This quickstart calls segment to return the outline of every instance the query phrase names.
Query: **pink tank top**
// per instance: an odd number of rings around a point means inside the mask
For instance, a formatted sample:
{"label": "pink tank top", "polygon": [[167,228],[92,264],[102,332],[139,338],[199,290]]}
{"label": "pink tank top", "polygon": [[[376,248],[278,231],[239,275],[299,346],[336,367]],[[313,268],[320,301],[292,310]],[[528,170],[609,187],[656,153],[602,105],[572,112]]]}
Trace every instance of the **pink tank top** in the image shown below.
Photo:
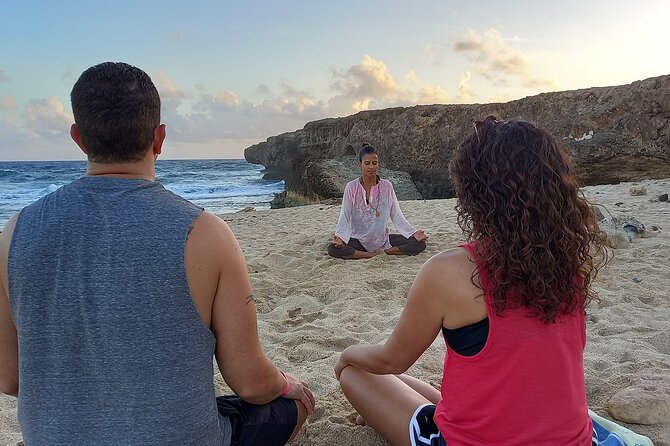
{"label": "pink tank top", "polygon": [[[507,310],[497,316],[494,309],[487,304],[490,328],[485,347],[474,356],[461,356],[447,346],[441,390],[442,398],[438,404],[434,419],[447,444],[451,446],[478,446],[485,445],[508,446],[591,446],[592,426],[587,407],[583,362],[583,352],[586,341],[584,312],[578,309],[571,316],[559,316],[556,323],[545,324],[536,317],[530,317],[525,309]],[[475,260],[474,243],[463,246]],[[480,278],[483,288],[488,289],[487,277],[482,271]]]}

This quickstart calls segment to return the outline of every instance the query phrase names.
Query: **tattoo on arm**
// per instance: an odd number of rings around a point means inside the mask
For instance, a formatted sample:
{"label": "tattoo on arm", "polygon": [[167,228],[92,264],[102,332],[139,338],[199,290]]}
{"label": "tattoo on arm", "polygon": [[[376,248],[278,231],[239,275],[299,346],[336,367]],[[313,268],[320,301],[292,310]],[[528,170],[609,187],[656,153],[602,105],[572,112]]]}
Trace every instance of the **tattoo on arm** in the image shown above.
{"label": "tattoo on arm", "polygon": [[255,300],[253,296],[254,295],[250,295],[245,298],[245,304],[249,304],[250,302],[254,302],[255,304]]}

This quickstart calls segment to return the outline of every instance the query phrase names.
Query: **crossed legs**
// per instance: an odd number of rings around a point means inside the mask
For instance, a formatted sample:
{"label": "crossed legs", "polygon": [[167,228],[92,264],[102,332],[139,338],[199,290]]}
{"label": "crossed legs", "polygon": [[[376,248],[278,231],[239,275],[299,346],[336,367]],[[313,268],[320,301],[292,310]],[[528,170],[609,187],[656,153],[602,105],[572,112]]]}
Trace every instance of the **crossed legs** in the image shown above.
{"label": "crossed legs", "polygon": [[404,375],[374,375],[350,365],[343,369],[340,376],[340,383],[346,397],[363,418],[366,424],[372,427],[389,442],[391,446],[410,446],[409,429],[409,422],[418,406],[429,403],[436,404],[440,398],[440,392],[428,384],[415,378]]}
{"label": "crossed legs", "polygon": [[[419,242],[413,237],[407,238],[399,234],[389,234],[389,241],[392,246],[384,251],[388,255],[406,255],[413,256],[423,252],[426,248],[426,241]],[[333,243],[329,243],[328,250],[329,255],[337,258],[348,259],[370,258],[378,255],[382,251],[372,252],[367,252],[358,239],[352,238],[348,242],[338,248]]]}

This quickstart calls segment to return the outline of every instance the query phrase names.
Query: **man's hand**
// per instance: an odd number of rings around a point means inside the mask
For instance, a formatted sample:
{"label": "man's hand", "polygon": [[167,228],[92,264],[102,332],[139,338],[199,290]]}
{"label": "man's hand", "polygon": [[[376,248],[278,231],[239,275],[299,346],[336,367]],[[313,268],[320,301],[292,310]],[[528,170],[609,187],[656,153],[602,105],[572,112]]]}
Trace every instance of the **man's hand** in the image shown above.
{"label": "man's hand", "polygon": [[333,238],[333,243],[336,248],[340,248],[345,245],[343,241],[339,236],[335,235]]}
{"label": "man's hand", "polygon": [[426,234],[423,230],[417,230],[413,235],[414,238],[419,242],[427,240],[428,236]]}
{"label": "man's hand", "polygon": [[285,398],[298,400],[304,405],[307,410],[308,414],[312,413],[315,407],[315,399],[307,384],[302,381],[297,377],[287,372],[281,371],[288,381],[290,385],[289,392],[285,395],[282,396]]}

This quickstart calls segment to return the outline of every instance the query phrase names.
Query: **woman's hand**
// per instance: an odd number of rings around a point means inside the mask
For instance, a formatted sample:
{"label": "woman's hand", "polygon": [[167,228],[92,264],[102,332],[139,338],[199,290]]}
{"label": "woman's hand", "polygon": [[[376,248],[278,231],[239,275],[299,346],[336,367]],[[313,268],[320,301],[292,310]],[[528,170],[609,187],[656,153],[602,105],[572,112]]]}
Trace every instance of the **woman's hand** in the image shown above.
{"label": "woman's hand", "polygon": [[307,384],[302,381],[297,377],[287,372],[283,371],[281,373],[285,376],[290,386],[289,391],[286,395],[281,395],[285,398],[298,400],[306,407],[308,414],[312,413],[315,407],[315,399]]}
{"label": "woman's hand", "polygon": [[333,238],[333,243],[336,248],[341,248],[344,244],[343,240],[338,236],[336,234]]}
{"label": "woman's hand", "polygon": [[428,236],[426,234],[423,230],[417,230],[413,235],[414,238],[419,242],[427,240]]}

